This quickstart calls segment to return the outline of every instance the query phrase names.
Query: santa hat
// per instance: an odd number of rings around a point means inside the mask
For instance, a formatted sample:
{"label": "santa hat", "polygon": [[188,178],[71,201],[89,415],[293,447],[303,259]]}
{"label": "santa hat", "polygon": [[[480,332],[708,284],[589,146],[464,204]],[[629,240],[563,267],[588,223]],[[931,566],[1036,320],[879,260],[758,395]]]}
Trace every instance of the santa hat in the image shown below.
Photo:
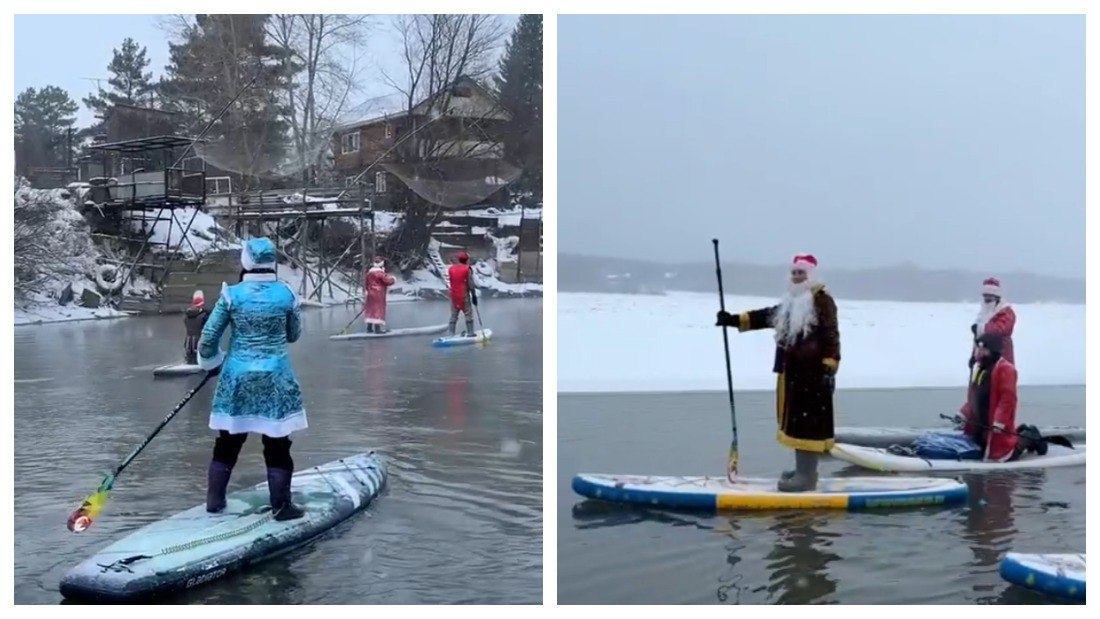
{"label": "santa hat", "polygon": [[272,241],[267,238],[261,237],[248,240],[244,244],[241,254],[241,263],[243,268],[248,271],[252,271],[260,269],[269,269],[274,270],[276,267],[276,249]]}
{"label": "santa hat", "polygon": [[805,255],[796,255],[792,262],[792,268],[798,268],[806,271],[807,275],[813,275],[818,265],[817,259],[813,255],[807,254]]}
{"label": "santa hat", "polygon": [[465,251],[461,251],[458,255],[458,259],[460,263],[464,263],[468,262],[469,258],[469,254]]}
{"label": "santa hat", "polygon": [[192,297],[191,305],[195,307],[200,307],[204,305],[204,294],[202,290],[195,290]]}
{"label": "santa hat", "polygon": [[1001,284],[999,280],[991,277],[986,279],[983,281],[981,290],[983,295],[990,295],[998,297],[1002,296]]}
{"label": "santa hat", "polygon": [[383,258],[379,256],[375,256],[372,260],[372,268],[383,268],[385,263]]}

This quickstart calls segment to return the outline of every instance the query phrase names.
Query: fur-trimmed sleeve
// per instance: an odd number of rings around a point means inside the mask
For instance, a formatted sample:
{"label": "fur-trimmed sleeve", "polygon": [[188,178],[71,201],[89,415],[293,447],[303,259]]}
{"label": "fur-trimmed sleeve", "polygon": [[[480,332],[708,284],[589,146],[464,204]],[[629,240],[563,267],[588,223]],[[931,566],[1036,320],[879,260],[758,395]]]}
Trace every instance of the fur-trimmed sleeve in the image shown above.
{"label": "fur-trimmed sleeve", "polygon": [[817,312],[818,322],[819,344],[824,364],[833,372],[837,371],[841,359],[840,338],[838,322],[837,307],[833,298],[827,293],[823,291],[815,294],[815,308]]}
{"label": "fur-trimmed sleeve", "polygon": [[778,309],[778,305],[770,307],[754,310],[742,313],[738,315],[738,330],[742,332],[749,331],[772,328],[774,327],[774,317]]}

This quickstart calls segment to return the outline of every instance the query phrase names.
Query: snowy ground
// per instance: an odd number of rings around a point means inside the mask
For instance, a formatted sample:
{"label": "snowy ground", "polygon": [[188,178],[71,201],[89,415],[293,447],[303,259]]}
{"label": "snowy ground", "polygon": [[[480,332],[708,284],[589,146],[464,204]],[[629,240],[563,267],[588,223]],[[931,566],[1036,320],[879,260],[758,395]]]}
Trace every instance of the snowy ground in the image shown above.
{"label": "snowy ground", "polygon": [[[718,295],[676,292],[663,296],[558,293],[558,391],[563,392],[670,391],[725,390],[726,380],[721,329],[714,326]],[[856,301],[838,300],[842,353],[837,388],[955,387],[965,383],[970,342],[970,329],[977,305]],[[1018,321],[1014,339],[1020,385],[1085,385],[1085,305],[1037,304],[1016,306]],[[729,330],[734,389],[775,389],[775,375],[771,372],[774,344],[770,330],[743,334]],[[726,296],[726,307],[731,312],[768,306],[774,299]]]}
{"label": "snowy ground", "polygon": [[54,304],[43,304],[23,309],[16,307],[14,311],[14,324],[18,326],[45,323],[118,318],[126,317],[128,314],[110,308],[90,309],[74,305],[62,306]]}
{"label": "snowy ground", "polygon": [[[217,224],[212,216],[193,207],[186,207],[170,212],[166,209],[160,215],[165,218],[171,217],[171,221],[162,221],[148,224],[148,228],[152,231],[149,241],[152,244],[162,244],[170,242],[173,250],[178,246],[181,253],[188,256],[204,254],[212,250],[225,249],[239,247],[239,244],[228,241],[225,234]],[[159,209],[146,209],[149,218],[156,218]],[[133,222],[134,232],[141,232],[141,220]],[[187,241],[181,242],[185,229],[187,233]]]}

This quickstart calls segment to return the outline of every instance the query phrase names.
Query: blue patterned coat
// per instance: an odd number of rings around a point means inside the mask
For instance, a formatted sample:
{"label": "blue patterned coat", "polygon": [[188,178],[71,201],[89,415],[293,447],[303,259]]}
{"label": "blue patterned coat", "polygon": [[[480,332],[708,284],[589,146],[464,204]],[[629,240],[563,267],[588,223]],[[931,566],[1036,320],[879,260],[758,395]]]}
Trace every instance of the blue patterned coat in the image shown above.
{"label": "blue patterned coat", "polygon": [[[253,432],[272,437],[282,437],[308,426],[299,385],[290,363],[287,345],[298,340],[301,333],[299,300],[289,286],[277,280],[273,274],[246,274],[242,283],[225,287],[204,328],[199,344],[199,361],[204,370],[222,366],[211,410],[210,428],[235,434]],[[232,325],[228,351],[224,353],[219,349],[221,336]]]}

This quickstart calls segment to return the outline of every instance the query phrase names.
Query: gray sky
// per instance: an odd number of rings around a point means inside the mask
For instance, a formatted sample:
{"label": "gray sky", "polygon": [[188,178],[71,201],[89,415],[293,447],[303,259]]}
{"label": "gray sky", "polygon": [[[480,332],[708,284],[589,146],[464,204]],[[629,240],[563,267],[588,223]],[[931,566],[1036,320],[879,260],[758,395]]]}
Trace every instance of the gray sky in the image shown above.
{"label": "gray sky", "polygon": [[1002,274],[1017,269],[1051,275],[1084,277],[1084,18],[1080,16],[560,16],[558,51],[559,249],[563,252],[681,261],[708,260],[711,237],[722,239],[723,260],[770,264],[785,263],[794,253],[815,252],[825,274],[830,266],[869,267],[909,262],[926,268],[966,268]]}
{"label": "gray sky", "polygon": [[[146,48],[154,78],[161,77],[169,56],[166,33],[157,25],[169,16],[149,15],[15,15],[15,90],[17,94],[28,87],[60,86],[81,106],[77,119],[78,126],[87,126],[94,121],[92,114],[83,105],[81,99],[96,90],[96,82],[83,78],[101,78],[106,88],[107,67],[112,57],[112,49],[120,47],[127,35]],[[381,15],[374,18],[374,27],[364,52],[361,76],[362,91],[356,97],[360,101],[389,94],[393,91],[383,80],[380,70],[385,69],[395,76],[400,74],[399,40],[392,28],[392,16]],[[500,19],[506,31],[501,48],[518,20],[518,15],[501,15]]]}

